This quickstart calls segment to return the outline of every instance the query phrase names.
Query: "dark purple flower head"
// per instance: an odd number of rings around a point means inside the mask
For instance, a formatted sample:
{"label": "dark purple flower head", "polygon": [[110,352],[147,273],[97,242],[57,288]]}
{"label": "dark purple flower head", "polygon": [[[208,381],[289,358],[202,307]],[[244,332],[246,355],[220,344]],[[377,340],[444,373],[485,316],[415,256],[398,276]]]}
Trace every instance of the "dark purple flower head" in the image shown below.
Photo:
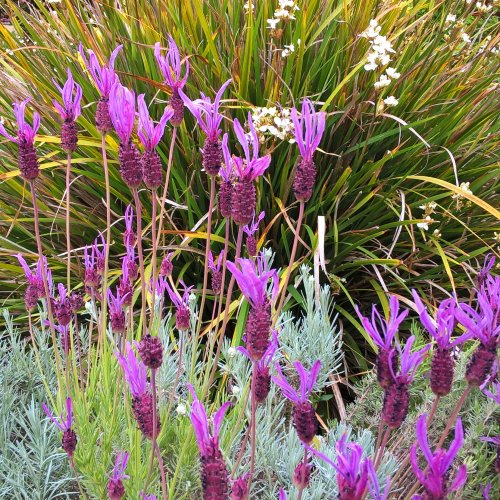
{"label": "dark purple flower head", "polygon": [[53,423],[63,432],[70,430],[72,426],[73,421],[72,408],[72,400],[69,396],[66,400],[66,416],[64,419],[64,411],[60,417],[55,417],[50,411],[46,404],[42,402],[42,406],[46,414]]}
{"label": "dark purple flower head", "polygon": [[53,99],[53,104],[59,113],[63,121],[75,121],[81,113],[81,108],[80,104],[82,96],[82,89],[80,85],[76,84],[69,68],[68,67],[67,72],[68,77],[62,89],[57,82],[53,80],[54,85],[56,86],[62,97],[63,105],[62,105],[57,101]]}
{"label": "dark purple flower head", "polygon": [[230,495],[231,500],[248,500],[248,494],[249,496],[248,487],[249,473],[239,477],[233,481],[232,486],[231,493],[231,497]]}
{"label": "dark purple flower head", "polygon": [[263,210],[256,219],[255,216],[255,212],[252,221],[252,223],[243,227],[243,232],[247,234],[249,236],[254,236],[254,235],[257,231],[260,223],[263,219],[265,217],[265,213]]}
{"label": "dark purple flower head", "polygon": [[160,272],[161,276],[165,277],[169,277],[172,273],[173,270],[172,257],[174,254],[174,252],[169,252],[163,259],[161,263],[160,270]]}
{"label": "dark purple flower head", "polygon": [[166,83],[173,89],[181,89],[185,86],[189,73],[190,65],[187,59],[185,63],[185,73],[183,78],[181,78],[181,60],[178,48],[173,38],[168,34],[168,41],[169,39],[167,55],[164,57],[161,53],[161,47],[160,42],[156,42],[154,52],[155,56]]}
{"label": "dark purple flower head", "polygon": [[128,143],[131,137],[135,121],[135,93],[117,82],[111,89],[109,96],[109,105],[110,115],[114,128],[122,143]]}
{"label": "dark purple flower head", "polygon": [[326,112],[316,112],[313,103],[308,99],[304,99],[302,103],[302,108],[300,118],[297,111],[294,107],[291,112],[291,116],[294,126],[294,134],[301,156],[306,160],[312,160],[313,155],[321,140],[325,128]]}
{"label": "dark purple flower head", "polygon": [[58,322],[62,326],[66,326],[70,323],[72,315],[72,306],[71,301],[67,293],[65,286],[60,282],[57,287],[59,295],[58,299],[53,301],[53,307],[56,318]]}
{"label": "dark purple flower head", "polygon": [[205,408],[204,407],[199,400],[191,384],[188,384],[188,388],[191,393],[193,398],[193,402],[191,406],[191,419],[201,456],[204,456],[211,451],[212,447],[218,447],[219,435],[220,429],[226,412],[231,403],[227,402],[221,406],[219,410],[215,414],[212,421],[212,425],[210,425]]}
{"label": "dark purple flower head", "polygon": [[[413,379],[417,369],[423,360],[427,352],[430,348],[430,345],[427,345],[415,352],[411,352],[412,346],[415,340],[415,335],[408,338],[403,350],[399,344],[397,344],[397,348],[400,356],[400,367],[396,374],[393,368],[392,363],[388,363],[394,379],[406,384],[409,384]],[[394,355],[394,351],[390,354]]]}
{"label": "dark purple flower head", "polygon": [[136,398],[142,396],[147,390],[147,369],[143,362],[137,358],[131,344],[127,341],[126,346],[126,356],[123,356],[121,353],[117,352],[115,354],[124,371],[125,377],[129,385],[131,394]]}
{"label": "dark purple flower head", "polygon": [[394,339],[400,325],[404,321],[409,311],[406,309],[399,313],[399,301],[397,297],[393,295],[390,299],[390,316],[389,320],[382,318],[375,305],[372,306],[372,311],[371,320],[368,318],[363,316],[357,305],[355,308],[363,326],[380,350],[390,350],[393,344]]}
{"label": "dark purple flower head", "polygon": [[[244,158],[233,156],[233,164],[239,180],[248,181],[252,181],[263,174],[270,164],[271,160],[271,155],[267,155],[263,157],[259,157],[259,140],[252,119],[251,112],[248,116],[249,135],[246,134],[238,119],[234,120],[233,125],[234,131],[238,140],[242,147],[244,154]],[[224,157],[228,156],[224,151]]]}
{"label": "dark purple flower head", "polygon": [[270,292],[271,299],[274,300],[279,290],[279,284],[277,271],[268,269],[265,262],[264,256],[261,254],[256,260],[240,258],[234,263],[227,261],[227,267],[235,278],[241,291],[253,307],[256,308],[263,305],[269,301],[268,294],[268,280],[272,279],[272,284]]}
{"label": "dark purple flower head", "polygon": [[295,404],[303,403],[308,401],[317,379],[321,366],[320,360],[317,360],[312,366],[310,371],[308,372],[298,360],[293,363],[296,369],[300,379],[300,390],[298,391],[291,386],[282,373],[281,368],[278,362],[275,365],[276,370],[278,375],[272,377],[273,382],[280,387],[284,396]]}
{"label": "dark purple flower head", "polygon": [[338,496],[339,500],[349,500],[362,498],[365,491],[366,491],[373,466],[372,461],[368,458],[363,459],[363,452],[362,448],[358,443],[352,442],[347,442],[347,436],[345,433],[336,444],[337,460],[337,464],[324,454],[313,448],[307,445],[304,447],[334,468],[337,472]]}
{"label": "dark purple flower head", "polygon": [[459,489],[466,481],[467,470],[466,465],[461,465],[452,483],[449,486],[449,470],[456,456],[463,444],[464,437],[462,423],[460,417],[457,420],[455,427],[455,436],[449,447],[448,451],[439,448],[433,453],[429,446],[427,435],[427,414],[423,414],[418,418],[416,429],[417,441],[428,464],[427,468],[424,472],[419,469],[417,455],[417,445],[415,444],[411,449],[410,456],[412,467],[417,478],[431,498],[447,498],[448,494]]}
{"label": "dark purple flower head", "polygon": [[101,97],[106,98],[108,97],[113,85],[119,81],[114,69],[114,62],[123,45],[117,46],[112,53],[109,60],[108,65],[101,66],[95,54],[92,50],[88,50],[89,57],[87,61],[84,48],[82,44],[79,45],[79,51],[84,63],[101,95]]}
{"label": "dark purple flower head", "polygon": [[165,129],[167,123],[174,114],[173,110],[167,107],[165,108],[164,112],[157,125],[156,126],[150,117],[148,108],[145,102],[144,94],[140,94],[137,99],[138,103],[139,118],[138,127],[138,135],[144,147],[148,151],[153,151],[159,143],[164,133]]}
{"label": "dark purple flower head", "polygon": [[33,124],[31,127],[25,120],[25,109],[26,105],[31,99],[29,98],[21,102],[13,104],[14,112],[17,123],[17,137],[8,134],[3,124],[0,122],[0,135],[2,135],[11,141],[16,143],[19,145],[24,145],[28,144],[33,145],[35,137],[40,125],[40,115],[36,112],[33,113]]}
{"label": "dark purple flower head", "polygon": [[219,112],[219,106],[222,95],[228,86],[232,81],[232,79],[228,79],[221,87],[214,98],[213,104],[210,98],[201,93],[201,98],[191,101],[180,89],[179,93],[185,105],[190,111],[196,119],[200,127],[204,132],[209,140],[216,141],[222,131],[219,128],[222,121],[223,117]]}
{"label": "dark purple flower head", "polygon": [[[258,369],[264,369],[269,367],[279,346],[277,331],[273,329],[272,335],[272,339],[267,349],[261,359],[257,363]],[[238,346],[237,350],[246,356],[249,360],[253,362],[253,360],[247,349],[242,346]]]}

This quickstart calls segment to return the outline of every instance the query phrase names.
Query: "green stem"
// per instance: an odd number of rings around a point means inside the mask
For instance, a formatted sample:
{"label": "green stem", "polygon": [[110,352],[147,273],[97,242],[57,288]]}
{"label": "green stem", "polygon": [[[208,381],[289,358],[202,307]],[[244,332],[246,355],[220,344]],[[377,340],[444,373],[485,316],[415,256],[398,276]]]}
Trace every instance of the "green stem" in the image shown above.
{"label": "green stem", "polygon": [[145,336],[147,332],[146,331],[147,326],[146,319],[146,282],[145,275],[144,258],[142,244],[142,220],[140,200],[138,194],[137,189],[132,189],[135,204],[136,214],[137,238],[137,246],[139,259],[139,263],[141,286],[141,313],[142,331],[142,335]]}
{"label": "green stem", "polygon": [[70,225],[70,183],[71,161],[71,153],[67,152],[66,184],[66,236],[67,258],[67,290],[69,294],[71,284],[71,248]]}

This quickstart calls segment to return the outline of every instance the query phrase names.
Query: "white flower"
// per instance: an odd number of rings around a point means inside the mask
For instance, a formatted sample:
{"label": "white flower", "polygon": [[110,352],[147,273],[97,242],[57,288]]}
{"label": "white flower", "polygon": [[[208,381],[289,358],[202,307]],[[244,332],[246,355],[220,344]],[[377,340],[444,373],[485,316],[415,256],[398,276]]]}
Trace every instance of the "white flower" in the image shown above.
{"label": "white flower", "polygon": [[433,232],[433,236],[437,238],[440,238],[442,235],[440,231],[438,230],[440,229],[435,229]]}
{"label": "white flower", "polygon": [[374,38],[378,36],[381,30],[381,26],[379,26],[377,21],[373,19],[371,21],[370,19],[369,27],[359,36],[366,38]]}
{"label": "white flower", "polygon": [[469,35],[466,32],[462,31],[461,33],[461,37],[464,42],[467,43],[471,43],[471,39]]}
{"label": "white flower", "polygon": [[301,43],[301,39],[299,39],[301,38],[297,39],[297,46],[300,47]]}
{"label": "white flower", "polygon": [[448,24],[455,23],[456,21],[456,16],[452,14],[448,14],[445,20],[446,23]]}
{"label": "white flower", "polygon": [[281,20],[277,19],[267,19],[267,23],[269,24],[269,28],[274,30],[279,22]]}
{"label": "white flower", "polygon": [[471,189],[470,191],[470,182],[460,183],[460,188],[467,193],[472,195],[473,193]]}
{"label": "white flower", "polygon": [[284,50],[282,50],[282,57],[286,57],[295,51],[295,48],[293,44],[289,45],[284,45]]}
{"label": "white flower", "polygon": [[380,76],[380,80],[374,84],[375,89],[379,89],[387,86],[390,85],[391,81],[385,74],[383,74]]}
{"label": "white flower", "polygon": [[241,392],[241,390],[239,386],[236,385],[232,387],[232,394],[236,396]]}
{"label": "white flower", "polygon": [[230,358],[234,358],[237,352],[237,349],[233,347],[229,347],[227,352],[227,356]]}
{"label": "white flower", "polygon": [[424,219],[425,222],[417,223],[417,227],[422,228],[420,229],[428,230],[429,228],[428,224],[434,222],[430,216],[426,216]]}
{"label": "white flower", "polygon": [[183,404],[179,404],[176,408],[176,410],[175,410],[177,414],[182,416],[186,415],[187,411],[187,409],[185,405]]}
{"label": "white flower", "polygon": [[385,66],[387,64],[391,61],[390,56],[388,54],[384,54],[379,57],[381,64]]}
{"label": "white flower", "polygon": [[484,13],[487,12],[492,9],[492,6],[478,1],[477,3],[476,1],[476,7],[479,11]]}
{"label": "white flower", "polygon": [[384,98],[384,103],[388,106],[394,106],[398,105],[399,101],[393,96],[390,96],[385,99]]}
{"label": "white flower", "polygon": [[401,74],[397,72],[396,68],[391,67],[387,67],[385,71],[388,76],[393,79],[397,79],[400,78]]}

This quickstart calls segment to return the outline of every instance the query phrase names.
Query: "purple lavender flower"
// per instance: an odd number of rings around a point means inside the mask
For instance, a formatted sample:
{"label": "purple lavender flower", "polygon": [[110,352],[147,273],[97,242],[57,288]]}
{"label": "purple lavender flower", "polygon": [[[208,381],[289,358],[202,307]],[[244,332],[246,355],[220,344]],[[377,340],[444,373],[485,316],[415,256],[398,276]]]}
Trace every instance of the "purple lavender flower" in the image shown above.
{"label": "purple lavender flower", "polygon": [[119,153],[120,173],[125,183],[132,189],[136,189],[141,183],[143,179],[143,172],[140,154],[131,137],[135,121],[135,93],[117,82],[111,89],[109,96],[109,104],[110,116],[114,127],[120,139]]}
{"label": "purple lavender flower", "polygon": [[123,479],[127,479],[130,477],[124,474],[127,464],[129,457],[129,453],[120,451],[117,456],[113,470],[112,476],[110,478],[107,484],[107,489],[108,495],[110,500],[119,500],[125,496],[125,489],[123,483]]}
{"label": "purple lavender flower", "polygon": [[325,128],[326,112],[315,112],[313,103],[307,99],[303,99],[301,115],[299,118],[297,110],[294,107],[291,112],[291,116],[294,127],[294,134],[299,150],[301,157],[297,166],[293,187],[294,193],[297,199],[304,202],[309,200],[312,195],[316,177],[316,169],[313,160],[313,155],[321,140]]}
{"label": "purple lavender flower", "polygon": [[336,442],[337,464],[324,454],[306,444],[305,448],[337,470],[338,500],[345,500],[362,499],[367,488],[369,479],[372,477],[373,464],[369,458],[362,459],[363,453],[363,449],[358,443],[352,442],[347,442],[347,435],[343,434],[340,440]]}
{"label": "purple lavender flower", "polygon": [[389,496],[391,484],[391,480],[389,476],[386,477],[385,490],[381,491],[375,469],[372,462],[370,460],[369,469],[369,479],[370,477],[369,485],[369,489],[372,496],[374,500],[387,500]]}
{"label": "purple lavender flower", "polygon": [[287,495],[284,489],[282,488],[280,488],[279,493],[279,500],[287,500]]}
{"label": "purple lavender flower", "polygon": [[447,498],[447,495],[459,489],[466,482],[467,469],[465,465],[460,466],[454,480],[449,486],[449,470],[458,452],[462,446],[464,437],[462,423],[460,417],[457,420],[455,427],[455,436],[447,452],[446,450],[438,448],[434,453],[430,449],[427,437],[427,415],[423,414],[418,418],[416,427],[417,441],[428,464],[427,468],[424,472],[419,469],[417,455],[417,447],[416,443],[411,449],[410,456],[412,467],[417,478],[425,489],[426,495],[422,497],[418,496],[417,498],[428,499],[436,499]]}
{"label": "purple lavender flower", "polygon": [[490,500],[490,491],[492,487],[492,485],[491,483],[487,483],[485,487],[481,483],[480,485],[481,493],[483,497],[483,500]]}
{"label": "purple lavender flower", "polygon": [[61,326],[66,326],[70,323],[72,315],[72,306],[70,298],[67,293],[65,286],[60,282],[57,287],[59,295],[59,297],[57,300],[53,300],[53,308],[56,318],[58,322]]}
{"label": "purple lavender flower", "polygon": [[181,77],[181,61],[178,48],[173,38],[168,34],[168,50],[166,56],[162,56],[160,42],[156,42],[154,52],[155,56],[166,83],[170,86],[172,93],[169,103],[174,112],[171,122],[174,127],[178,127],[182,122],[184,114],[184,104],[182,99],[179,94],[179,90],[185,86],[189,73],[189,61],[186,59],[184,78]]}
{"label": "purple lavender flower", "polygon": [[136,235],[133,228],[134,216],[134,209],[130,203],[125,210],[124,218],[126,229],[123,235],[123,242],[126,247],[134,245],[136,240]]}
{"label": "purple lavender flower", "polygon": [[219,174],[221,178],[221,182],[219,186],[218,201],[218,205],[219,211],[224,218],[228,219],[231,217],[232,209],[232,196],[234,188],[233,183],[233,161],[228,148],[228,135],[227,133],[223,135],[222,144],[222,150],[224,158],[224,163],[219,170]]}
{"label": "purple lavender flower", "polygon": [[140,492],[140,498],[143,500],[157,500],[157,497],[153,494],[145,494],[144,492]]}
{"label": "purple lavender flower", "polygon": [[173,270],[172,257],[174,254],[174,252],[169,252],[162,260],[160,268],[160,275],[163,277],[167,277],[171,276]]}
{"label": "purple lavender flower", "polygon": [[21,175],[24,180],[31,181],[38,177],[39,171],[38,161],[34,145],[34,140],[40,125],[40,115],[36,112],[33,113],[33,124],[31,127],[25,120],[25,108],[30,99],[29,98],[21,102],[13,104],[14,113],[17,123],[17,137],[8,134],[3,124],[0,122],[0,134],[18,145],[18,165]]}
{"label": "purple lavender flower", "polygon": [[433,393],[439,396],[447,395],[451,390],[453,380],[454,364],[451,352],[454,347],[462,343],[472,336],[469,332],[458,337],[452,342],[451,336],[455,327],[456,320],[455,319],[456,303],[453,297],[442,301],[439,306],[436,313],[436,320],[432,319],[428,313],[417,292],[414,289],[412,292],[418,314],[419,314],[421,323],[435,340],[437,344],[437,348],[434,353],[431,364],[430,385]]}
{"label": "purple lavender flower", "polygon": [[107,66],[101,66],[95,54],[92,50],[88,50],[89,59],[87,60],[83,46],[80,43],[79,52],[83,61],[101,95],[97,108],[95,116],[96,126],[99,131],[104,134],[109,132],[113,126],[110,116],[109,109],[109,96],[111,89],[119,80],[114,69],[114,63],[117,56],[123,46],[120,45],[115,48],[111,55]]}
{"label": "purple lavender flower", "polygon": [[123,300],[123,306],[128,306],[132,305],[133,301],[133,281],[131,278],[129,257],[127,255],[122,258],[122,275],[119,279],[119,284],[117,288],[117,296],[119,295]]}
{"label": "purple lavender flower", "polygon": [[176,327],[180,330],[187,330],[190,325],[190,319],[189,298],[190,292],[194,286],[187,287],[182,280],[180,283],[184,290],[182,297],[181,297],[170,287],[166,281],[164,281],[164,286],[176,308]]}
{"label": "purple lavender flower", "polygon": [[62,149],[67,152],[72,152],[76,149],[77,143],[77,129],[75,121],[81,113],[81,109],[80,104],[82,96],[82,90],[81,86],[75,83],[70,69],[68,67],[67,72],[68,77],[62,89],[57,82],[53,80],[54,84],[62,96],[63,106],[57,101],[53,99],[53,104],[59,113],[63,121],[61,132],[61,141]]}
{"label": "purple lavender flower", "polygon": [[296,369],[300,379],[300,392],[296,391],[289,383],[284,376],[278,362],[275,365],[278,375],[272,377],[272,380],[281,388],[283,395],[293,403],[293,423],[299,438],[305,444],[310,444],[316,434],[318,427],[318,421],[314,409],[309,401],[309,398],[317,379],[321,367],[321,363],[318,359],[313,365],[309,373],[298,360],[293,363]]}
{"label": "purple lavender flower", "polygon": [[299,491],[306,489],[309,485],[312,465],[308,462],[301,460],[294,470],[292,481],[293,483]]}
{"label": "purple lavender flower", "polygon": [[206,500],[216,500],[228,497],[229,481],[227,468],[223,457],[219,447],[219,436],[221,425],[228,407],[231,405],[227,401],[213,416],[212,427],[209,423],[205,408],[200,402],[191,384],[188,384],[188,388],[191,393],[193,398],[193,402],[191,406],[191,419],[201,456],[201,476],[204,498]]}
{"label": "purple lavender flower", "polygon": [[230,495],[231,500],[248,500],[249,496],[248,487],[249,474],[244,474],[246,475],[241,476],[233,481],[231,491],[231,497]]}
{"label": "purple lavender flower", "polygon": [[137,359],[130,343],[128,341],[125,348],[126,352],[125,356],[118,352],[114,353],[123,369],[131,393],[133,397],[132,406],[134,417],[138,424],[139,428],[145,437],[153,439],[153,424],[154,414],[157,415],[156,431],[157,429],[157,436],[160,430],[160,421],[158,417],[158,413],[154,408],[156,401],[153,403],[153,398],[147,387],[147,370],[145,364],[141,361]]}
{"label": "purple lavender flower", "polygon": [[[265,401],[269,393],[271,380],[270,369],[270,365],[278,347],[278,341],[277,332],[275,329],[272,334],[272,339],[267,349],[261,359],[255,365],[256,372],[255,391],[255,398],[258,404]],[[252,358],[246,348],[240,346],[236,348],[253,362]]]}
{"label": "purple lavender flower", "polygon": [[484,286],[477,293],[478,311],[466,304],[460,303],[456,313],[456,318],[467,330],[467,334],[478,339],[481,343],[474,352],[471,359],[466,368],[466,379],[470,385],[480,387],[488,378],[493,368],[497,357],[496,353],[500,338],[500,277],[488,277]]}
{"label": "purple lavender flower", "polygon": [[144,94],[140,94],[138,98],[139,121],[138,126],[138,135],[145,149],[141,158],[144,180],[147,187],[151,189],[156,189],[161,185],[162,179],[162,166],[160,157],[156,150],[156,148],[164,133],[165,127],[167,123],[173,116],[173,110],[170,108],[165,108],[164,112],[159,122],[156,126],[151,118],[150,119],[148,108],[145,102]]}
{"label": "purple lavender flower", "polygon": [[389,357],[389,368],[393,377],[394,383],[385,390],[382,413],[382,417],[385,423],[390,427],[395,428],[399,427],[406,417],[409,406],[409,385],[413,379],[416,371],[423,359],[430,346],[428,345],[412,354],[411,349],[416,337],[412,336],[408,339],[403,351],[398,343],[397,348],[399,352],[401,365],[397,374],[394,370],[392,364],[392,359],[393,351]]}
{"label": "purple lavender flower", "polygon": [[233,189],[231,201],[231,215],[234,221],[240,225],[246,225],[250,223],[256,207],[256,195],[255,186],[253,182],[256,178],[262,175],[269,166],[272,158],[269,154],[263,157],[259,157],[259,140],[252,119],[250,112],[248,116],[249,135],[245,134],[244,130],[240,123],[237,119],[234,120],[233,127],[238,140],[242,147],[244,154],[244,158],[233,156],[230,161],[230,154],[224,141],[222,145],[225,162],[232,161],[237,176],[237,180]]}
{"label": "purple lavender flower", "polygon": [[222,285],[222,277],[221,268],[224,256],[224,251],[221,251],[218,258],[217,264],[215,264],[212,252],[210,250],[208,258],[208,267],[211,272],[211,283],[214,294],[218,294],[220,292]]}
{"label": "purple lavender flower", "polygon": [[66,400],[66,418],[64,418],[64,413],[59,417],[55,417],[50,411],[46,404],[42,403],[42,406],[46,414],[53,423],[63,432],[62,443],[62,447],[70,459],[72,459],[77,443],[77,438],[75,433],[72,429],[73,418],[72,411],[72,401],[69,396]]}
{"label": "purple lavender flower", "polygon": [[208,175],[213,176],[217,175],[221,166],[223,155],[219,136],[222,131],[219,128],[223,118],[219,111],[220,100],[225,90],[232,81],[232,79],[228,79],[221,87],[217,93],[212,104],[210,98],[201,93],[201,99],[197,99],[192,101],[179,89],[179,93],[185,105],[191,112],[206,135],[205,142],[202,151],[203,160],[202,161],[203,166]]}
{"label": "purple lavender flower", "polygon": [[[105,261],[106,242],[101,232],[100,231],[98,236],[91,247],[86,246],[84,249],[84,261],[85,273],[84,282],[87,292],[90,294],[96,293],[101,281],[101,277],[104,271]],[[102,241],[99,243],[99,239]]]}
{"label": "purple lavender flower", "polygon": [[24,297],[25,304],[27,311],[31,311],[37,304],[39,298],[43,298],[45,294],[44,289],[43,275],[48,273],[47,262],[46,257],[43,257],[43,261],[38,260],[37,264],[36,271],[32,271],[21,254],[17,254],[16,257],[23,269],[28,283]]}
{"label": "purple lavender flower", "polygon": [[227,262],[227,267],[233,275],[237,282],[240,289],[251,305],[246,324],[245,341],[248,351],[253,361],[259,361],[263,356],[269,345],[269,336],[271,325],[271,302],[268,296],[268,282],[270,278],[272,282],[270,293],[271,300],[274,300],[279,289],[278,276],[276,270],[268,270],[264,256],[261,254],[255,261],[251,259],[238,259],[236,263]]}
{"label": "purple lavender flower", "polygon": [[395,336],[401,324],[409,312],[405,309],[400,315],[399,310],[399,302],[397,296],[391,296],[390,301],[390,316],[388,321],[382,318],[375,305],[372,306],[372,311],[371,320],[363,316],[357,306],[354,307],[363,326],[379,349],[376,360],[377,378],[380,386],[385,389],[392,385],[393,379],[389,365],[389,359],[392,354],[393,370],[396,370],[398,365],[398,357],[393,345]]}
{"label": "purple lavender flower", "polygon": [[478,289],[485,285],[488,279],[491,275],[490,272],[493,268],[495,263],[495,256],[491,254],[487,254],[483,266],[479,272],[477,276]]}
{"label": "purple lavender flower", "polygon": [[112,331],[119,334],[125,333],[126,329],[126,321],[124,309],[125,302],[127,298],[120,295],[120,290],[118,287],[116,290],[116,296],[112,294],[110,289],[107,290],[107,296],[109,308],[110,320]]}
{"label": "purple lavender flower", "polygon": [[257,244],[255,234],[257,231],[260,223],[265,216],[265,212],[263,210],[255,220],[255,212],[253,215],[251,224],[245,225],[243,228],[243,232],[247,234],[247,238],[246,243],[248,253],[251,257],[255,257],[257,254]]}
{"label": "purple lavender flower", "polygon": [[146,366],[152,369],[157,369],[161,366],[163,359],[163,347],[161,341],[158,337],[153,337],[149,333],[142,337],[140,343],[134,342],[138,350],[142,360]]}

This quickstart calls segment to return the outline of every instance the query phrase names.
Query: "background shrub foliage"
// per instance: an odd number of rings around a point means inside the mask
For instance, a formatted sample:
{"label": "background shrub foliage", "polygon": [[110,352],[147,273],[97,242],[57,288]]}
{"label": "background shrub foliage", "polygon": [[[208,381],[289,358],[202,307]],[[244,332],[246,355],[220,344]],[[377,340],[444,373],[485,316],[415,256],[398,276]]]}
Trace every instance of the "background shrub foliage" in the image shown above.
{"label": "background shrub foliage", "polygon": [[[61,82],[69,65],[84,93],[78,149],[71,160],[76,189],[72,191],[71,220],[72,247],[80,259],[73,259],[73,288],[80,286],[82,250],[106,224],[100,136],[93,121],[98,94],[85,73],[77,49],[80,42],[104,61],[118,43],[125,46],[115,65],[122,83],[156,101],[150,110],[153,117],[160,117],[169,94],[153,56],[153,44],[171,34],[192,66],[186,93],[194,99],[200,90],[211,97],[225,80],[233,78],[222,105],[226,115],[242,119],[256,107],[291,107],[307,95],[328,113],[326,132],[315,159],[319,174],[313,197],[306,206],[304,239],[297,263],[325,260],[320,280],[330,284],[343,333],[349,377],[371,368],[371,342],[353,314],[353,304],[379,302],[388,310],[386,291],[410,300],[409,288],[416,287],[431,299],[453,291],[466,298],[484,254],[499,252],[498,172],[497,70],[499,33],[497,17],[461,0],[366,1],[352,0],[298,1],[295,18],[272,29],[269,24],[278,2],[255,0],[253,5],[227,0],[175,0],[150,2],[146,0],[33,2],[27,9],[7,0],[4,6],[12,25],[0,25],[0,115],[12,120],[11,102],[32,96],[31,105],[44,117],[37,141],[42,171],[37,186],[40,201],[43,245],[56,281],[65,276],[64,198],[66,159],[59,147],[59,118],[51,103],[57,92],[51,79]],[[209,200],[206,176],[200,175],[202,135],[187,113],[175,148],[162,248],[176,251],[176,276],[200,289],[204,263],[205,223]],[[23,314],[20,266],[12,255],[19,252],[34,259],[33,216],[28,187],[17,171],[16,146],[3,140],[0,144],[0,252],[1,302],[13,312]],[[270,135],[265,135],[263,151],[272,152],[272,164],[259,183],[258,209],[267,212],[259,244],[275,250],[275,268],[288,264],[297,210],[291,188],[298,148]],[[394,48],[390,64],[401,74],[386,87],[376,89],[382,70],[366,71],[369,40],[361,36],[373,18]],[[120,219],[131,198],[117,171],[118,144],[114,135],[107,136],[110,159],[113,221]],[[187,481],[193,480],[194,440],[171,467]],[[112,227],[111,277],[119,275],[123,222]],[[167,426],[160,439],[169,444],[169,436],[189,435],[176,419]],[[139,193],[144,207],[145,237],[149,238],[151,200],[147,191]],[[223,247],[224,222],[216,218],[214,253]],[[302,295],[290,284],[288,308],[305,303]],[[165,165],[172,131],[168,130],[158,149]],[[106,485],[98,479],[111,466],[107,462],[102,470],[94,469],[96,494]],[[435,202],[428,229],[416,226],[423,223],[429,203]],[[318,231],[318,216],[325,216],[325,235]],[[244,321],[235,323],[235,338],[241,338]],[[399,104],[390,107],[383,101],[393,95]],[[132,463],[139,478],[139,457]],[[118,432],[121,419],[112,422]]]}

